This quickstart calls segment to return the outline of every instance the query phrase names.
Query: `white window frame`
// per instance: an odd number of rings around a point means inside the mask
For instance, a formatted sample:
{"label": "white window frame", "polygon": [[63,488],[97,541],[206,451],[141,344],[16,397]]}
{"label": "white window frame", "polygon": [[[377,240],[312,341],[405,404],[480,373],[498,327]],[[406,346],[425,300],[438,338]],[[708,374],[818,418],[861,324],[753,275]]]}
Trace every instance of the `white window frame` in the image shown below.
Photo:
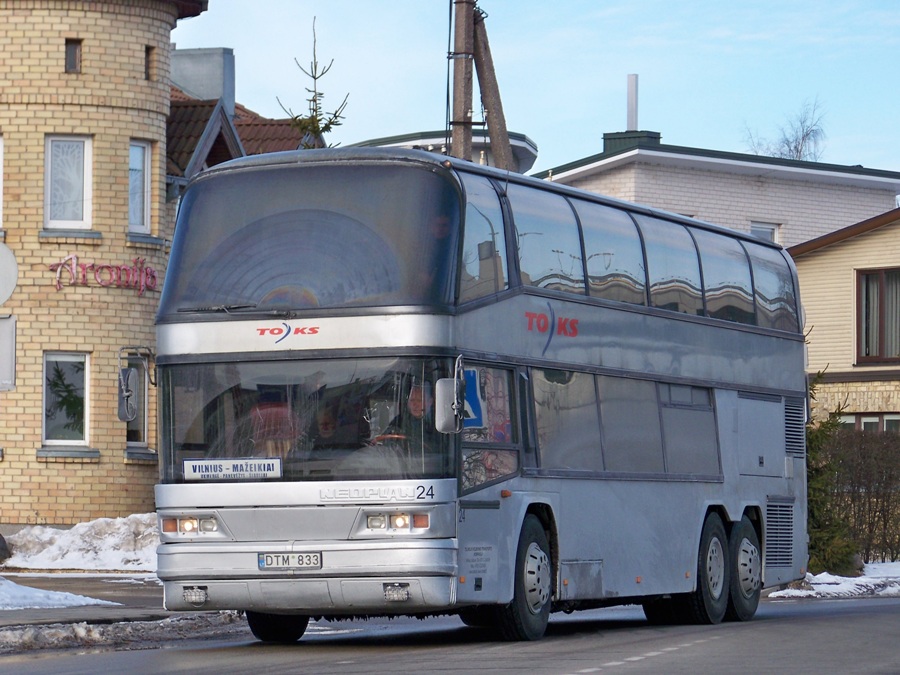
{"label": "white window frame", "polygon": [[883,429],[886,433],[888,430],[888,422],[897,422],[900,426],[900,415],[896,414],[884,414],[883,417]]}
{"label": "white window frame", "polygon": [[[128,173],[129,177],[128,224],[128,232],[138,234],[150,234],[151,186],[150,174],[151,170],[152,146],[150,142],[132,139],[129,145],[129,158]],[[134,194],[131,178],[132,166],[132,151],[139,147],[143,152],[143,156],[141,196],[142,217],[139,223],[132,219],[132,210]]]}
{"label": "white window frame", "polygon": [[[770,241],[776,243],[780,243],[780,231],[781,225],[778,223],[759,221],[750,221],[750,229],[751,235],[756,237],[765,241]],[[767,237],[761,236],[762,231],[771,234]]]}
{"label": "white window frame", "polygon": [[[88,136],[64,135],[47,135],[45,139],[45,188],[44,211],[44,225],[46,229],[92,229],[92,138]],[[82,167],[83,184],[81,197],[82,207],[80,219],[53,219],[52,214],[51,203],[54,172],[52,150],[53,144],[58,142],[74,142],[83,144]]]}
{"label": "white window frame", "polygon": [[[87,446],[89,442],[90,414],[90,361],[89,354],[81,352],[45,352],[43,360],[42,383],[42,401],[43,405],[42,424],[42,443],[46,446]],[[79,362],[84,363],[84,390],[83,394],[84,400],[84,414],[82,439],[48,439],[47,434],[47,409],[49,400],[47,383],[48,367],[48,362],[60,361]]]}

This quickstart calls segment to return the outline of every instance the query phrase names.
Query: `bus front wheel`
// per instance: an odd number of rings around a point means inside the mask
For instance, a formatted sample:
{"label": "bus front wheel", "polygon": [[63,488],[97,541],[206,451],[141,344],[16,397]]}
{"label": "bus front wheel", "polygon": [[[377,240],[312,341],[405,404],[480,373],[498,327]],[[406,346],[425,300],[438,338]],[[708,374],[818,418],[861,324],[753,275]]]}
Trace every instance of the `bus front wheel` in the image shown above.
{"label": "bus front wheel", "polygon": [[754,616],[759,603],[761,591],[761,573],[762,563],[758,536],[752,522],[745,515],[733,528],[729,538],[731,577],[728,606],[725,617],[727,620],[748,621]]}
{"label": "bus front wheel", "polygon": [[303,635],[308,625],[309,616],[281,615],[247,611],[246,616],[251,631],[256,638],[263,642],[289,644],[297,642]]}
{"label": "bus front wheel", "polygon": [[515,568],[515,586],[513,600],[507,605],[499,608],[497,615],[497,627],[503,639],[519,641],[540,639],[545,633],[549,619],[552,589],[552,567],[547,536],[539,519],[533,515],[528,515],[524,520],[518,544]]}
{"label": "bus front wheel", "polygon": [[710,513],[706,518],[702,531],[697,566],[697,588],[685,598],[687,619],[697,624],[717,624],[724,618],[728,605],[730,588],[731,570],[728,541],[722,520],[716,513]]}

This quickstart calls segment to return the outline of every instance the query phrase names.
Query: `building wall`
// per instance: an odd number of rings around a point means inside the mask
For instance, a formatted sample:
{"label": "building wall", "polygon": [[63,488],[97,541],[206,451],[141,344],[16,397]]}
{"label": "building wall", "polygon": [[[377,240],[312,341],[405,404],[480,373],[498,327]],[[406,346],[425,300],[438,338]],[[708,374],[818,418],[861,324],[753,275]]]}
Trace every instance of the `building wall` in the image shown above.
{"label": "building wall", "polygon": [[847,414],[900,413],[900,367],[883,365],[860,365],[856,364],[858,320],[857,270],[900,266],[900,220],[815,251],[799,256],[795,259],[800,283],[808,337],[808,370],[810,374],[823,373],[825,381],[817,386],[817,401],[813,402],[813,409],[818,417],[841,408]]}
{"label": "building wall", "polygon": [[697,218],[749,233],[751,221],[781,224],[778,242],[785,246],[792,246],[891,210],[896,207],[893,189],[876,190],[804,181],[785,181],[638,162],[567,182],[575,187]]}
{"label": "building wall", "polygon": [[820,420],[825,419],[831,413],[839,410],[846,415],[891,414],[900,413],[900,371],[895,380],[881,380],[858,382],[820,383],[816,388],[816,400],[811,401],[811,412],[813,419]]}
{"label": "building wall", "polygon": [[[146,452],[126,452],[126,425],[117,419],[117,382],[119,349],[133,345],[154,346],[153,319],[166,266],[165,239],[171,239],[171,224],[165,215],[165,145],[169,95],[169,42],[177,11],[174,4],[165,0],[0,0],[0,134],[3,140],[3,204],[0,237],[16,256],[19,268],[18,286],[0,311],[17,317],[16,389],[0,393],[0,527],[34,524],[67,525],[93,518],[151,511],[158,466],[151,452],[155,447],[155,396],[150,387]],[[77,134],[92,138],[92,227],[87,232],[44,229],[45,143],[46,134]],[[87,447],[68,450],[42,444],[44,353],[50,351],[85,352],[89,357]],[[133,138],[151,142],[150,236],[128,234],[129,143]],[[125,266],[156,271],[156,288],[136,288],[114,283],[109,268],[94,277],[89,268],[75,278],[63,270],[58,281],[52,264]],[[82,40],[81,73],[65,73],[65,38]],[[146,47],[152,48],[151,80],[144,79]]]}

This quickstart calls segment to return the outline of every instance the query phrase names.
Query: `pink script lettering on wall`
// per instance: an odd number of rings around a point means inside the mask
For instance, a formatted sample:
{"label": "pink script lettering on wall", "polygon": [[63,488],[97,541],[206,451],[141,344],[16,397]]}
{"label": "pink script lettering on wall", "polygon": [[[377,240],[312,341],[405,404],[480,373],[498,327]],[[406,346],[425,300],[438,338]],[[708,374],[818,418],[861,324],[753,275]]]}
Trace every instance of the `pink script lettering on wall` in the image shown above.
{"label": "pink script lettering on wall", "polygon": [[62,290],[65,274],[68,274],[68,285],[88,285],[90,277],[102,287],[114,286],[121,288],[129,288],[137,290],[139,295],[143,295],[145,290],[157,291],[158,281],[157,272],[152,268],[145,265],[145,258],[134,258],[131,265],[117,265],[79,262],[76,255],[69,255],[59,262],[49,265],[50,269],[56,273],[56,290]]}

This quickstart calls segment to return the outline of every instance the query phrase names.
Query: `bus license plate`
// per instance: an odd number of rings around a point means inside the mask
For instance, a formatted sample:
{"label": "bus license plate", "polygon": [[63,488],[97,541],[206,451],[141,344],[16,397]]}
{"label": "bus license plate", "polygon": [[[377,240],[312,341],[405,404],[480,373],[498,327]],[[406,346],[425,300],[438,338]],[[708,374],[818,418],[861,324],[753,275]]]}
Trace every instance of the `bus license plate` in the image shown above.
{"label": "bus license plate", "polygon": [[321,569],[321,552],[303,552],[301,553],[258,553],[258,566],[260,570],[267,569]]}

